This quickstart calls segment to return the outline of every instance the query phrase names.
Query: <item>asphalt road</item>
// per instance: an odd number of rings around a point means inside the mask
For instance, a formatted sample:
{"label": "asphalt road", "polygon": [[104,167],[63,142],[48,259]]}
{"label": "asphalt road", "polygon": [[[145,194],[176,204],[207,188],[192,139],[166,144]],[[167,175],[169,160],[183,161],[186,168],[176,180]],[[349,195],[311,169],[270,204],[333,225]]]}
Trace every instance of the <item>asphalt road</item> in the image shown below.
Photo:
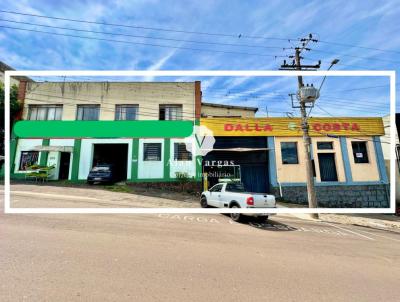
{"label": "asphalt road", "polygon": [[[63,214],[45,215],[0,213],[0,301],[342,301],[399,301],[400,259],[400,235],[392,232],[301,220],[287,216],[274,216],[268,224],[236,224],[224,215],[177,215],[171,214],[149,215],[99,215],[89,214],[83,215]],[[40,203],[41,196],[19,194],[17,203]],[[55,198],[52,202],[60,206],[74,201],[70,199]],[[92,201],[83,198],[76,203],[93,206]]]}

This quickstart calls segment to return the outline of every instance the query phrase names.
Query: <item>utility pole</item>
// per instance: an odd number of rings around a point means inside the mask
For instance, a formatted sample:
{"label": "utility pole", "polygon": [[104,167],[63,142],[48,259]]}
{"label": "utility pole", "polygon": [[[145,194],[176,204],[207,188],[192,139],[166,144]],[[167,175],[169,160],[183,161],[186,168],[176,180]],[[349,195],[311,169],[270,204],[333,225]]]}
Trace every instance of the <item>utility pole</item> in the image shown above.
{"label": "utility pole", "polygon": [[[300,103],[301,121],[301,128],[303,132],[303,141],[305,157],[306,168],[307,184],[307,188],[308,200],[309,208],[317,208],[317,202],[314,183],[314,175],[312,162],[311,157],[311,139],[309,135],[308,114],[307,116],[306,105],[305,100],[300,98]],[[297,69],[301,71],[300,53],[300,49],[296,47],[295,54],[295,61]],[[298,76],[298,87],[299,91],[304,85],[302,76]],[[313,214],[313,218],[318,218],[318,214]]]}
{"label": "utility pole", "polygon": [[[302,98],[301,91],[304,87],[303,78],[302,76],[298,76],[298,93],[297,93],[300,106],[295,106],[293,102],[293,97],[291,94],[292,100],[292,108],[300,108],[301,118],[301,127],[303,134],[303,142],[305,158],[304,158],[306,166],[307,190],[308,202],[309,208],[316,208],[318,207],[316,196],[314,182],[314,170],[311,157],[311,139],[309,135],[309,128],[307,111],[306,109],[310,107],[307,104],[307,99]],[[304,50],[309,51],[311,48],[307,48],[307,44],[311,41],[312,42],[317,42],[317,40],[313,39],[311,33],[308,38],[301,39],[302,45],[303,46],[294,48],[295,50],[294,60],[293,60],[292,64],[287,64],[285,59],[284,63],[281,67],[282,70],[301,70],[304,68],[307,70],[312,70],[319,69],[321,64],[321,60],[315,65],[301,65],[301,51]],[[314,218],[318,218],[318,214],[315,213],[311,215]],[[294,56],[289,56],[292,58]]]}

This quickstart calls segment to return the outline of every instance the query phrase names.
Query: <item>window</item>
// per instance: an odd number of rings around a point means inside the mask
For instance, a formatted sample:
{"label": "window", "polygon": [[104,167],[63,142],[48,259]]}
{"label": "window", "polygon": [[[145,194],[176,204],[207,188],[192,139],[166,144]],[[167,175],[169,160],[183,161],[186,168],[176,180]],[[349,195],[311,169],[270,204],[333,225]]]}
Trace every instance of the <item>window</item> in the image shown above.
{"label": "window", "polygon": [[245,192],[245,189],[242,183],[228,183],[226,187],[226,191],[231,192]]}
{"label": "window", "polygon": [[218,184],[214,186],[208,191],[213,192],[221,192],[223,184]]}
{"label": "window", "polygon": [[24,171],[28,169],[27,168],[33,165],[38,163],[39,152],[37,151],[22,151],[21,154],[19,169],[20,171]]}
{"label": "window", "polygon": [[368,158],[366,142],[362,141],[358,141],[358,142],[353,141],[352,143],[352,147],[354,160],[355,163],[369,163],[369,159]]}
{"label": "window", "polygon": [[186,145],[185,143],[174,143],[174,160],[177,161],[191,161],[192,159],[192,153],[187,150]]}
{"label": "window", "polygon": [[182,120],[182,105],[160,105],[159,112],[159,120]]}
{"label": "window", "polygon": [[63,109],[62,105],[29,105],[28,110],[28,119],[31,120],[61,120],[62,118],[62,109]]}
{"label": "window", "polygon": [[333,142],[317,142],[317,149],[322,150],[332,150],[333,148]]}
{"label": "window", "polygon": [[77,120],[98,120],[99,118],[99,113],[100,105],[77,105]]}
{"label": "window", "polygon": [[115,120],[137,120],[138,118],[138,105],[116,105],[115,118]]}
{"label": "window", "polygon": [[161,143],[144,143],[144,147],[143,160],[146,161],[161,161]]}
{"label": "window", "polygon": [[298,164],[298,163],[297,142],[282,142],[281,145],[282,163],[285,164]]}

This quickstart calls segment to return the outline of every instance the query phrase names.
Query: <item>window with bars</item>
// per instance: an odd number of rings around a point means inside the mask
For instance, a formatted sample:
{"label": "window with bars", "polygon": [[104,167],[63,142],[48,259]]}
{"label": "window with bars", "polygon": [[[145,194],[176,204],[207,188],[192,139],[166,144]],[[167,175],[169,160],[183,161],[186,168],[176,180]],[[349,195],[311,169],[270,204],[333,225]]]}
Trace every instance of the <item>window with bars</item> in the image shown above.
{"label": "window with bars", "polygon": [[182,120],[182,105],[160,105],[159,110],[159,120]]}
{"label": "window with bars", "polygon": [[98,120],[99,118],[100,105],[77,105],[77,120]]}
{"label": "window with bars", "polygon": [[144,143],[143,146],[144,147],[143,158],[144,161],[161,161],[161,151],[162,147],[161,143]]}
{"label": "window with bars", "polygon": [[354,141],[352,142],[352,146],[354,161],[356,163],[369,163],[368,155],[367,150],[367,142],[363,141]]}
{"label": "window with bars", "polygon": [[177,161],[191,161],[192,159],[192,154],[191,152],[187,150],[186,145],[185,143],[174,143],[174,160]]}
{"label": "window with bars", "polygon": [[20,171],[26,171],[28,167],[29,167],[38,163],[39,152],[37,151],[22,151],[21,154],[19,168]]}
{"label": "window with bars", "polygon": [[138,118],[138,105],[116,105],[115,118],[115,120],[137,120]]}
{"label": "window with bars", "polygon": [[63,108],[62,105],[29,105],[28,110],[28,120],[61,120],[62,118],[62,112]]}

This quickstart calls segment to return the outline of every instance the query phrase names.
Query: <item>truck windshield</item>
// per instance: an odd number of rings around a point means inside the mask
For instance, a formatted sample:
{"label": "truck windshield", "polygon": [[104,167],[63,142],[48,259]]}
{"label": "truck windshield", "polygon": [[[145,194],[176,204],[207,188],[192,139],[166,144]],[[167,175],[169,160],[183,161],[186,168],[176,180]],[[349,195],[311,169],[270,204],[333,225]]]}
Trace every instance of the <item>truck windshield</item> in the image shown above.
{"label": "truck windshield", "polygon": [[245,191],[244,187],[242,183],[228,183],[226,187],[226,191],[233,192],[245,192]]}
{"label": "truck windshield", "polygon": [[110,171],[110,167],[108,166],[95,166],[97,167],[93,167],[91,171],[94,172],[106,172]]}

